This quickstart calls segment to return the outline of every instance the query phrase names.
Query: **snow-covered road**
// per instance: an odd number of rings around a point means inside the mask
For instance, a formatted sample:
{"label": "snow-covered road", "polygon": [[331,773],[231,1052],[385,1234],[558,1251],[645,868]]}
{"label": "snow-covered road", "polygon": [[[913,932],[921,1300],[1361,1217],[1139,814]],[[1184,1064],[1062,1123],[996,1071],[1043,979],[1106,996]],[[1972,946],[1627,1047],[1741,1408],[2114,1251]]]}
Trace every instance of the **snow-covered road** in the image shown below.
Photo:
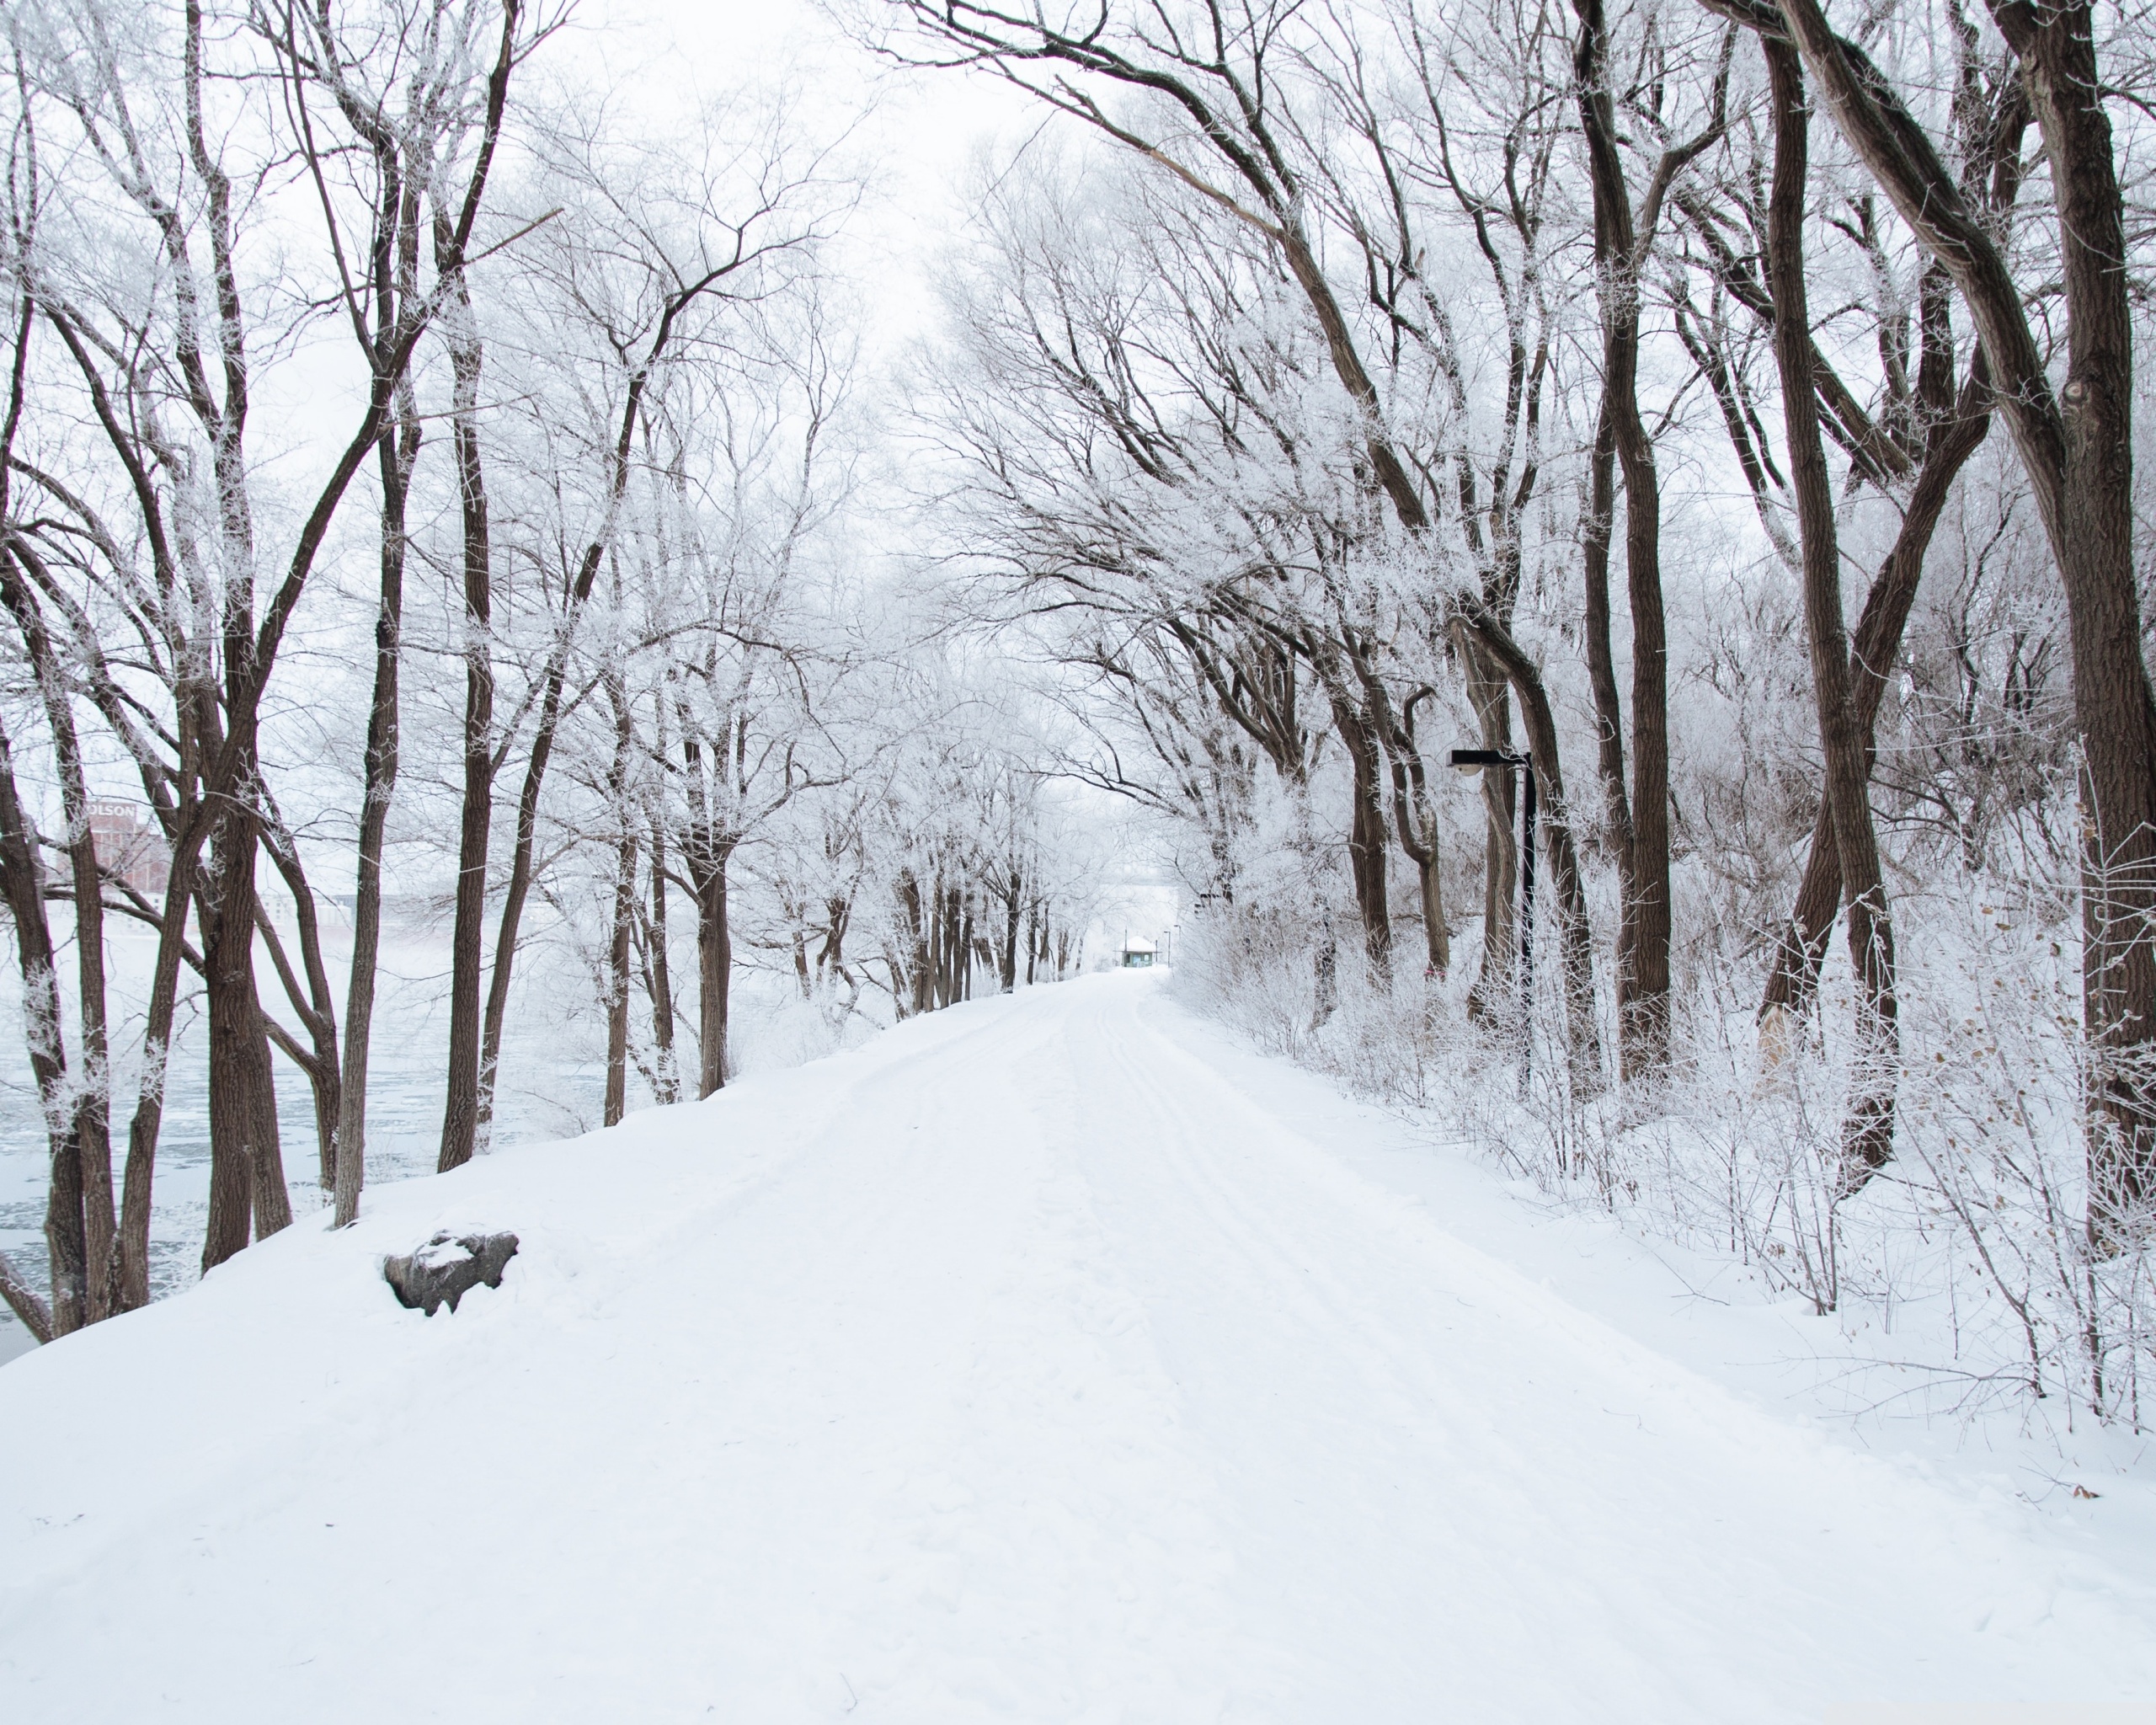
{"label": "snow-covered road", "polygon": [[[348,1234],[295,1229],[169,1302],[0,1369],[0,1720],[863,1722],[1817,1721],[1833,1700],[2156,1698],[2156,1597],[2004,1501],[1988,1505],[1760,1409],[1620,1332],[1350,1167],[1325,1141],[1321,1102],[1285,1121],[1249,1080],[1257,1065],[1134,975],[1039,990],[905,1025],[861,1050],[571,1143],[502,1153],[455,1176],[381,1189]],[[392,1304],[376,1266],[440,1226],[514,1228],[524,1242],[502,1288],[429,1321]]]}

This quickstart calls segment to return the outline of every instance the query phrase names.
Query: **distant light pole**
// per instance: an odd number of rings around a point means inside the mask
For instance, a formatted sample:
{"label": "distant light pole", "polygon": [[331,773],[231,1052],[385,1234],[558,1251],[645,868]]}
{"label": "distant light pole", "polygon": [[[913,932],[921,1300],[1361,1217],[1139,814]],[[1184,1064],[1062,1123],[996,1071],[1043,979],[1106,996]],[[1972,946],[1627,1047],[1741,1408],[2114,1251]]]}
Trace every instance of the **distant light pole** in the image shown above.
{"label": "distant light pole", "polygon": [[1531,1003],[1533,918],[1535,884],[1536,782],[1531,756],[1489,749],[1454,749],[1450,753],[1450,765],[1465,773],[1475,773],[1494,766],[1520,772],[1524,782],[1520,937],[1523,1087],[1532,1055]]}

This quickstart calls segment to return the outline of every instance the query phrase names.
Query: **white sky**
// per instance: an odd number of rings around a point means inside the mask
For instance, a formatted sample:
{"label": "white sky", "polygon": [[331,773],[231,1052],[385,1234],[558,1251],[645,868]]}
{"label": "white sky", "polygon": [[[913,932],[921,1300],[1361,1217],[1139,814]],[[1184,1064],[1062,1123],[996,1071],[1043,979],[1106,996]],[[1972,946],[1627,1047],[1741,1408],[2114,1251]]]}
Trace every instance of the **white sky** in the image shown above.
{"label": "white sky", "polygon": [[[542,50],[527,76],[586,86],[612,103],[628,131],[663,129],[666,116],[733,93],[787,85],[803,93],[803,121],[835,136],[862,115],[851,157],[871,177],[838,253],[838,265],[857,295],[871,371],[891,360],[932,313],[931,280],[942,248],[963,214],[959,190],[974,156],[999,142],[1013,147],[1050,121],[1038,104],[987,75],[894,69],[855,45],[814,0],[575,0],[569,25]],[[276,433],[255,436],[256,451],[307,494],[334,460],[364,400],[364,378],[341,326],[325,323],[283,363],[259,367],[255,382],[257,421]],[[312,242],[314,211],[302,201],[296,216]]]}
{"label": "white sky", "polygon": [[1014,145],[1038,130],[1046,117],[1038,104],[987,75],[958,72],[912,72],[889,67],[855,45],[814,0],[579,0],[572,37],[550,45],[549,54],[604,56],[607,80],[631,102],[687,105],[759,81],[786,81],[808,92],[812,121],[821,109],[834,127],[873,104],[861,140],[874,178],[848,232],[847,266],[866,293],[875,348],[904,340],[926,309],[937,251],[960,211],[958,191],[972,157],[997,139]]}

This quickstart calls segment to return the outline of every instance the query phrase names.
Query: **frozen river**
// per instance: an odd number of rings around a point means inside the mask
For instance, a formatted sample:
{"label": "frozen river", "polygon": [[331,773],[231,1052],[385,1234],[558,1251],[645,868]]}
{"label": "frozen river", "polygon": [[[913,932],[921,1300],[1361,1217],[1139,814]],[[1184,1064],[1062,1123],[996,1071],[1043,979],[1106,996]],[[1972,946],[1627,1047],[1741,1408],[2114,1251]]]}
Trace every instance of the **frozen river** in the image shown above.
{"label": "frozen river", "polygon": [[[449,947],[444,933],[413,921],[386,930],[371,1051],[367,1137],[367,1180],[372,1185],[433,1172],[439,1146],[446,1059]],[[505,1038],[494,1137],[501,1146],[576,1135],[601,1124],[605,1034],[591,976],[572,952],[536,943],[521,953]],[[205,1036],[198,996],[182,998],[156,1169],[151,1248],[153,1296],[162,1297],[196,1281],[207,1205],[209,1154]],[[48,1268],[42,1231],[47,1188],[46,1143],[20,1031],[18,978],[10,955],[0,978],[0,1248],[43,1290]],[[787,979],[742,968],[735,972],[732,1049],[736,1071],[790,1066],[868,1034],[873,1026],[859,1016],[836,1028],[793,995]],[[283,1159],[296,1215],[304,1219],[324,1208],[310,1087],[283,1055],[275,1055]],[[115,1020],[138,1001],[155,953],[152,936],[129,926],[110,936]],[[120,1063],[114,1114],[116,1164],[123,1158],[141,1028],[137,1014],[114,1043]],[[0,1306],[0,1363],[33,1346],[27,1332]],[[326,958],[341,988],[345,931],[325,927]],[[267,963],[261,967],[265,1004],[291,1024]],[[694,1038],[694,998],[676,1005],[682,1035]],[[632,1071],[628,1101],[632,1112],[651,1100]]]}
{"label": "frozen river", "polygon": [[[373,1037],[368,1119],[368,1182],[378,1183],[434,1170],[442,1116],[447,1025],[447,942],[423,929],[406,929],[385,942],[382,987]],[[599,1124],[603,1091],[603,1044],[592,1035],[584,1006],[590,985],[570,961],[537,953],[509,1024],[496,1137],[502,1143],[573,1135]],[[197,1279],[209,1184],[205,1030],[198,999],[182,1003],[156,1169],[152,1244],[153,1289],[160,1297]],[[0,1247],[43,1289],[46,1263],[42,1232],[47,1178],[45,1140],[19,1029],[19,983],[10,954],[0,999]],[[311,1092],[304,1076],[279,1055],[275,1056],[283,1157],[296,1214],[304,1217],[323,1207]],[[150,936],[124,928],[112,938],[116,1012],[130,981],[146,974],[154,951]],[[116,1165],[124,1156],[140,1019],[126,1042],[115,1041],[122,1064],[114,1114]],[[32,1346],[27,1332],[0,1306],[0,1361]],[[265,1004],[281,1008],[274,975],[264,964]]]}

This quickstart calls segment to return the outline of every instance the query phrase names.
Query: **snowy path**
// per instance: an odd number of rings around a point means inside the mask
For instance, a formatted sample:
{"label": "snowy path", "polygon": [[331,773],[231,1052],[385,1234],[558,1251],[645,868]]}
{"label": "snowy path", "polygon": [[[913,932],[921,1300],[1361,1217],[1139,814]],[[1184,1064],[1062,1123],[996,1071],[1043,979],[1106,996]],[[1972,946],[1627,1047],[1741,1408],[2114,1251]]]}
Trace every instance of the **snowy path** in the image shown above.
{"label": "snowy path", "polygon": [[[1817,1720],[1833,1700],[2156,1697],[2156,1593],[2105,1570],[2009,1504],[1982,1505],[1777,1419],[1624,1337],[1370,1183],[1251,1099],[1225,1046],[1136,976],[1045,989],[904,1026],[863,1050],[574,1143],[504,1153],[450,1178],[382,1189],[344,1236],[295,1230],[169,1303],[0,1370],[0,1717],[11,1721],[528,1720],[1333,1722]],[[503,1289],[429,1322],[392,1305],[374,1266],[438,1225],[512,1226],[525,1241]]]}

